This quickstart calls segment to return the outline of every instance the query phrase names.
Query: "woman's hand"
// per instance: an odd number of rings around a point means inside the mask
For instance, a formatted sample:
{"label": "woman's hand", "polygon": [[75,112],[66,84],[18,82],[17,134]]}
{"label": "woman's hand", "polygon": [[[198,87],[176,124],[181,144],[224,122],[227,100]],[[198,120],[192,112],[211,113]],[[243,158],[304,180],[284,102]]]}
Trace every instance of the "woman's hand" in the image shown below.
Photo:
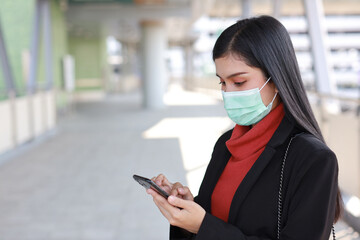
{"label": "woman's hand", "polygon": [[198,231],[205,216],[205,210],[199,205],[193,201],[189,200],[182,199],[174,196],[170,196],[167,200],[152,189],[148,189],[147,193],[151,194],[155,203],[161,212],[167,219],[171,225],[180,227],[188,231],[196,234]]}
{"label": "woman's hand", "polygon": [[193,201],[195,199],[194,198],[189,188],[182,185],[181,183],[177,182],[173,184],[170,182],[168,180],[163,174],[159,174],[157,177],[153,177],[151,180],[155,182],[158,185],[164,190],[171,195],[187,200]]}
{"label": "woman's hand", "polygon": [[206,211],[199,205],[193,201],[193,196],[188,188],[183,186],[179,183],[172,184],[168,181],[164,175],[160,174],[158,177],[151,179],[154,181],[166,191],[172,195],[167,199],[166,199],[160,195],[155,191],[151,189],[146,190],[148,194],[152,195],[154,201],[157,206],[161,212],[167,219],[171,225],[180,227],[189,231],[196,234],[198,231],[204,218]]}

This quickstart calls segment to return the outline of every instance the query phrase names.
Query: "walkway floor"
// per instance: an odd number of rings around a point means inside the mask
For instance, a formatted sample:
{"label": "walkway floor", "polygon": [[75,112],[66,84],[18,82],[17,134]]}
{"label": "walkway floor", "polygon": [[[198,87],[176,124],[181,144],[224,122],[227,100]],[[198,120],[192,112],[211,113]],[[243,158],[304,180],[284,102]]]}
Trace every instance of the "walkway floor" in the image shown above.
{"label": "walkway floor", "polygon": [[[33,143],[14,152],[0,157],[0,240],[137,240],[141,239],[154,240],[168,239],[168,224],[154,205],[151,199],[145,192],[131,177],[136,174],[152,177],[159,173],[165,173],[170,180],[186,183],[196,192],[216,138],[223,131],[230,128],[231,124],[227,118],[220,102],[208,96],[178,91],[173,91],[165,97],[169,106],[163,110],[151,111],[141,109],[140,98],[138,94],[110,97],[102,100],[76,104],[74,111],[59,121],[57,131],[38,143]],[[342,223],[337,225],[338,239],[360,239],[349,227]]]}

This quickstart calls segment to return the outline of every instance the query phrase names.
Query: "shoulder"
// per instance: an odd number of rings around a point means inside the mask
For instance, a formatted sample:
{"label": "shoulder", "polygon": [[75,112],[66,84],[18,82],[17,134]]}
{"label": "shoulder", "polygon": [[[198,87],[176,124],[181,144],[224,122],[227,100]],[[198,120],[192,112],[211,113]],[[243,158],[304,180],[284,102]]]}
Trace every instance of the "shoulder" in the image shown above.
{"label": "shoulder", "polygon": [[307,133],[302,133],[300,134],[299,134],[294,138],[292,143],[292,147],[299,151],[303,152],[305,154],[310,154],[312,155],[318,153],[328,154],[330,155],[334,154],[332,150],[323,142],[322,141],[311,134]]}
{"label": "shoulder", "polygon": [[337,171],[337,159],[335,153],[323,142],[314,136],[308,133],[304,133],[295,137],[292,142],[289,151],[289,159],[291,155],[291,157],[296,162],[294,163],[298,169],[308,170],[312,168],[317,168],[325,170],[326,169],[333,171]]}
{"label": "shoulder", "polygon": [[233,128],[229,130],[222,134],[217,141],[215,145],[215,146],[220,144],[220,145],[224,144],[227,140],[229,140],[232,134],[233,130]]}

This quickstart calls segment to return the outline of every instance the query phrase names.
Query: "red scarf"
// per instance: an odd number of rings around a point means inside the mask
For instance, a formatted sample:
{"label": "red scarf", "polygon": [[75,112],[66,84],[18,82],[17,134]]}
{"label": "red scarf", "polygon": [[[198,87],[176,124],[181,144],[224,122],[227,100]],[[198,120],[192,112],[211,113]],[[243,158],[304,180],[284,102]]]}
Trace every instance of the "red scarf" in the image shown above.
{"label": "red scarf", "polygon": [[253,127],[236,125],[234,129],[231,137],[226,143],[226,145],[231,154],[230,159],[217,183],[212,195],[211,204],[211,214],[227,222],[232,199],[238,187],[250,169],[261,154],[285,115],[282,102],[275,108],[269,114]]}

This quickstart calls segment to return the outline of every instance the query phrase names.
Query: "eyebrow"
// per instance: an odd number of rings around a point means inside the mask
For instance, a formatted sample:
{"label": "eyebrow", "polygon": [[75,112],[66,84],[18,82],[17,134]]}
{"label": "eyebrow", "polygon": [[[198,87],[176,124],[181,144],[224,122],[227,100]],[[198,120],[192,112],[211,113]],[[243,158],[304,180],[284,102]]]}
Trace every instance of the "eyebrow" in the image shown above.
{"label": "eyebrow", "polygon": [[[249,72],[236,72],[238,73],[234,73],[228,76],[227,75],[227,79],[240,75],[246,74]],[[220,78],[222,78],[217,74],[216,72],[216,76]]]}

